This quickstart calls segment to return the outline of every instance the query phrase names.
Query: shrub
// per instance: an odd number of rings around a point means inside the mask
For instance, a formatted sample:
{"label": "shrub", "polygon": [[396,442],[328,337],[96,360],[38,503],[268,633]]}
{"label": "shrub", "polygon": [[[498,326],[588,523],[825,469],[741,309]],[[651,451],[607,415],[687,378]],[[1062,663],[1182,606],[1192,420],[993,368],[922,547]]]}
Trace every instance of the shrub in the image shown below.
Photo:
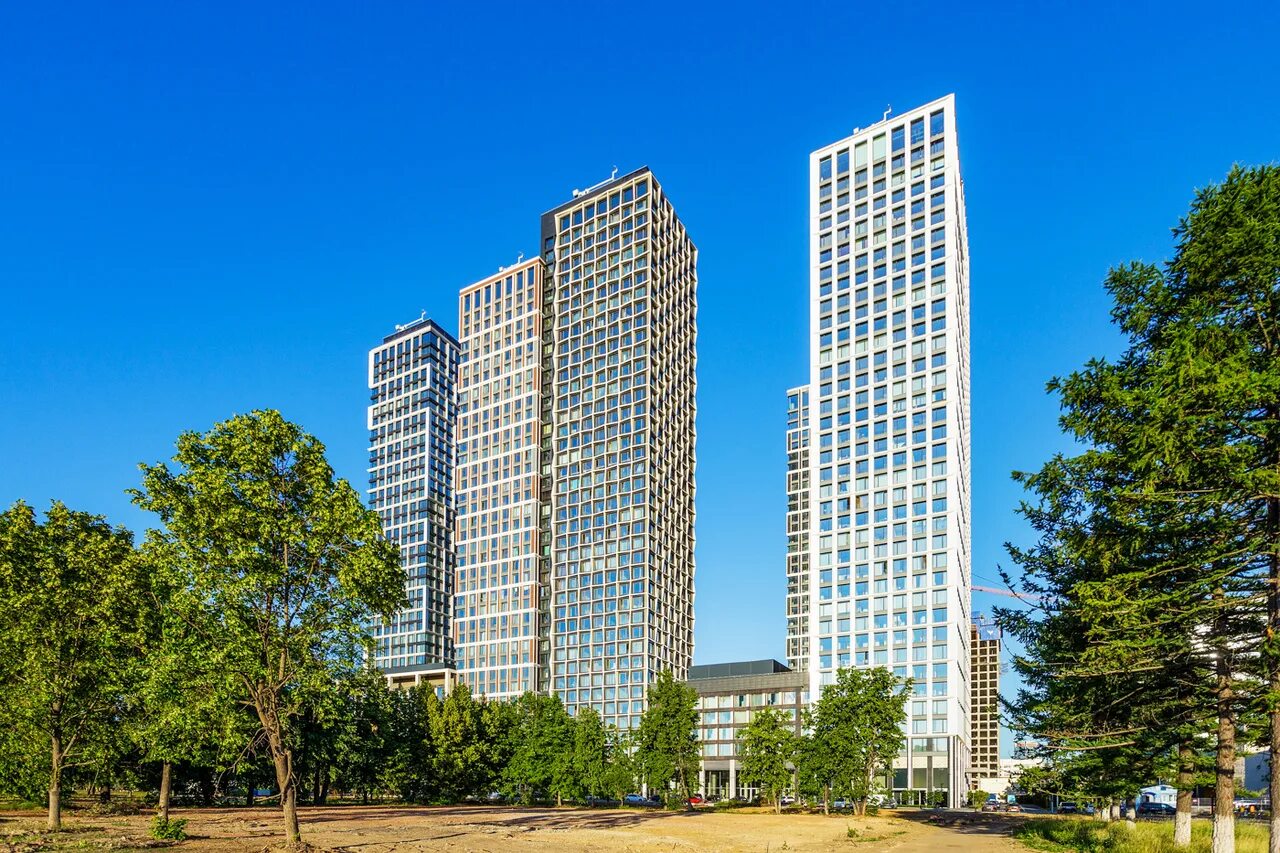
{"label": "shrub", "polygon": [[183,841],[186,837],[185,827],[187,823],[187,819],[173,819],[165,820],[163,816],[157,814],[153,819],[150,826],[150,833],[153,838],[160,840]]}

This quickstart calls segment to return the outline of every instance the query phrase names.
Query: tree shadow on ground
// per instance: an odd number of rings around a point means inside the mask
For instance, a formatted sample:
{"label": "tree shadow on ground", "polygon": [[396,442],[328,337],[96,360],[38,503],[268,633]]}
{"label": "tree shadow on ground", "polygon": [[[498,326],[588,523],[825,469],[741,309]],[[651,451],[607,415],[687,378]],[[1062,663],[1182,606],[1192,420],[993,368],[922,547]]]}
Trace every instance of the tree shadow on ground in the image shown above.
{"label": "tree shadow on ground", "polygon": [[700,813],[691,810],[669,811],[657,809],[629,809],[529,807],[458,806],[411,806],[393,807],[371,806],[316,807],[299,809],[300,822],[309,825],[348,821],[377,822],[417,819],[524,829],[552,828],[571,829],[613,828],[641,825],[649,822],[695,817]]}
{"label": "tree shadow on ground", "polygon": [[991,835],[1008,835],[1027,818],[1021,815],[941,810],[936,810],[904,811],[897,814],[899,818],[917,823],[934,826],[966,834]]}

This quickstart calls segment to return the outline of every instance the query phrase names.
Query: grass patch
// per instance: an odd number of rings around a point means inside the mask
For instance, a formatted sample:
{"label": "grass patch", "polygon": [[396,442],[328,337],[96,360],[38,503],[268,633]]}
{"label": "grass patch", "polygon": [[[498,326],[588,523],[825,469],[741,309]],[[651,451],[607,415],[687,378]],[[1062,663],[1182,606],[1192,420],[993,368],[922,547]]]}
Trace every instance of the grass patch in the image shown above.
{"label": "grass patch", "polygon": [[881,834],[873,835],[864,834],[866,830],[861,831],[851,826],[848,826],[846,832],[847,839],[855,843],[879,842],[904,834],[904,830],[893,831]]}
{"label": "grass patch", "polygon": [[[1131,827],[1123,821],[1106,823],[1086,818],[1029,819],[1014,830],[1013,835],[1027,846],[1048,853],[1186,853],[1173,845],[1173,821],[1141,822]],[[1266,826],[1237,821],[1236,826],[1237,853],[1268,853],[1268,834]],[[1210,853],[1212,827],[1209,821],[1199,820],[1192,823],[1191,853]]]}

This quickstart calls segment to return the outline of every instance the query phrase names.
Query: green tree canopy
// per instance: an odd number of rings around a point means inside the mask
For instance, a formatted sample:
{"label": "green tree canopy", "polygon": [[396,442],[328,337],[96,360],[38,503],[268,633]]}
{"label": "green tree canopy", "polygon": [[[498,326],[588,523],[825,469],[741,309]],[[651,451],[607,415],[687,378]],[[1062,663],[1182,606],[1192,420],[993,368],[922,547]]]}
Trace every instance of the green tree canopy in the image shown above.
{"label": "green tree canopy", "polygon": [[648,689],[648,704],[635,735],[635,754],[636,762],[647,784],[671,798],[671,785],[675,785],[676,796],[686,800],[692,796],[692,786],[697,777],[700,759],[696,730],[698,721],[697,694],[694,688],[675,679],[667,669],[660,674]]}
{"label": "green tree canopy", "polygon": [[793,720],[775,708],[763,708],[753,712],[752,718],[740,735],[741,775],[746,784],[757,786],[766,800],[773,801],[776,811],[781,812],[781,797],[792,783],[792,773],[797,755],[797,737]]}
{"label": "green tree canopy", "polygon": [[257,716],[276,773],[288,843],[298,843],[296,753],[297,722],[308,692],[326,689],[342,674],[358,667],[368,646],[368,626],[375,613],[388,617],[404,603],[403,580],[397,547],[383,538],[378,516],[364,507],[351,485],[335,477],[321,443],[271,410],[233,417],[203,434],[190,432],[180,435],[172,464],[143,465],[143,488],[132,493],[138,506],[156,512],[164,526],[149,535],[160,569],[174,573],[171,605],[198,642],[201,670],[223,679],[226,689]]}
{"label": "green tree canopy", "polygon": [[865,811],[866,802],[905,745],[906,704],[910,682],[896,677],[885,668],[869,669],[844,668],[837,671],[834,683],[823,686],[820,697],[809,710],[806,720],[806,741],[799,750],[802,772],[824,791],[824,804],[834,795],[852,800],[861,814]]}
{"label": "green tree canopy", "polygon": [[102,759],[113,751],[128,710],[127,698],[138,676],[135,651],[145,593],[145,574],[134,552],[131,533],[108,524],[102,517],[74,511],[54,501],[41,523],[32,508],[21,501],[0,515],[0,658],[0,782],[31,797],[39,789],[48,793],[48,828],[60,830],[64,781],[73,773],[102,768]]}

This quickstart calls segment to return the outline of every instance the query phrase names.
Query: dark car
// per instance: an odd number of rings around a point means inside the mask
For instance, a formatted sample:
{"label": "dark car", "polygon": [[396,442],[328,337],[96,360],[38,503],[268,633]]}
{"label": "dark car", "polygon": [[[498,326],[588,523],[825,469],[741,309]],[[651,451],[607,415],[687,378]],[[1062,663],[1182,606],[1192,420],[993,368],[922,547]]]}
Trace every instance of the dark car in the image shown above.
{"label": "dark car", "polygon": [[1172,805],[1166,803],[1152,802],[1145,802],[1137,805],[1136,810],[1136,814],[1140,816],[1172,816],[1176,814],[1176,808]]}
{"label": "dark car", "polygon": [[1078,805],[1074,802],[1069,801],[1060,803],[1057,809],[1057,813],[1062,814],[1075,814],[1079,813]]}
{"label": "dark car", "polygon": [[614,808],[620,806],[620,801],[615,798],[591,796],[584,797],[584,805],[588,807],[597,807]]}

